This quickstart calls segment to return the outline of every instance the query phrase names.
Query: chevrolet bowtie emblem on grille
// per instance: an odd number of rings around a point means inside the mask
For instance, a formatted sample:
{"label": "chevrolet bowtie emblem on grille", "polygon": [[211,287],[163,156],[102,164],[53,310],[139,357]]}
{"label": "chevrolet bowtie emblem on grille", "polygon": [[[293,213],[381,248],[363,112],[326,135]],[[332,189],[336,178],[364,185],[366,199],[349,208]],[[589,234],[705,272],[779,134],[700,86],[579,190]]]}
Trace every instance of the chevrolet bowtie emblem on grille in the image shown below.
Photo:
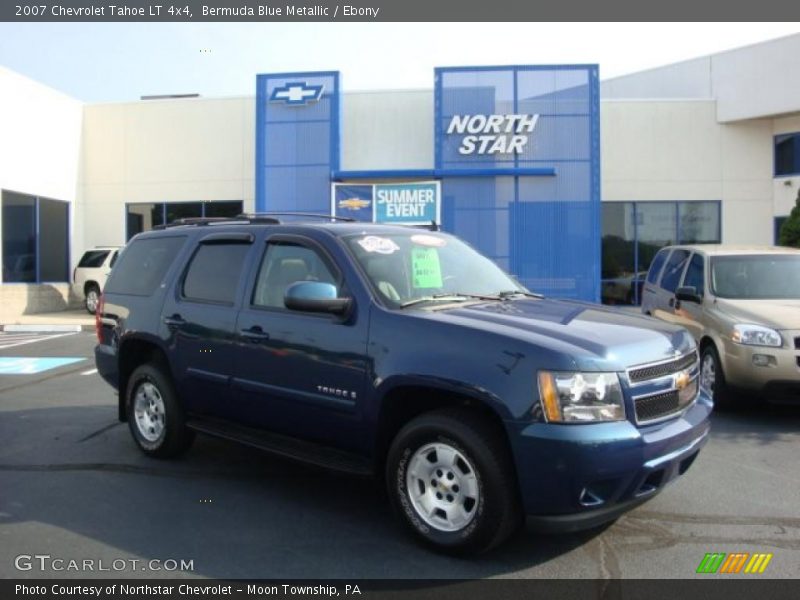
{"label": "chevrolet bowtie emblem on grille", "polygon": [[270,102],[283,102],[284,104],[296,106],[318,101],[321,97],[324,89],[324,85],[310,85],[305,82],[290,82],[274,89],[270,97]]}
{"label": "chevrolet bowtie emblem on grille", "polygon": [[687,371],[684,371],[677,374],[674,381],[675,389],[679,391],[684,389],[689,385],[691,378]]}

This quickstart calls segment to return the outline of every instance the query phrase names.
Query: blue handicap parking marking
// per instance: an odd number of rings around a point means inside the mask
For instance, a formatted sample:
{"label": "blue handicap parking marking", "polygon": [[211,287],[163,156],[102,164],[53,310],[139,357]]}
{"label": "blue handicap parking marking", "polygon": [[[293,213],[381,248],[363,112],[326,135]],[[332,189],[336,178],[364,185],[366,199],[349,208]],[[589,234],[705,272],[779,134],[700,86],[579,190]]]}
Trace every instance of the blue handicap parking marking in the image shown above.
{"label": "blue handicap parking marking", "polygon": [[29,374],[35,374],[78,362],[86,360],[85,358],[69,357],[49,357],[45,358],[35,357],[0,357],[0,375]]}

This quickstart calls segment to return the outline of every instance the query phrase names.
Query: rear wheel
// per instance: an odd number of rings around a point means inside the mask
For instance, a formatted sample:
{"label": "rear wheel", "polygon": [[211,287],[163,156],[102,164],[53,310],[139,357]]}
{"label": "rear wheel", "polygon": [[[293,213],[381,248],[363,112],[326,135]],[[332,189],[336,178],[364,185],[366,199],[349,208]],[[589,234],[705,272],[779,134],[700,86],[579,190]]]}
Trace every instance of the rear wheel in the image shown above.
{"label": "rear wheel", "polygon": [[485,551],[499,544],[509,537],[522,522],[512,461],[500,431],[488,424],[476,414],[459,410],[445,410],[423,415],[410,422],[398,433],[389,452],[386,469],[389,497],[400,518],[418,540],[435,549],[453,554],[473,554]]}
{"label": "rear wheel", "polygon": [[184,414],[170,379],[161,366],[152,363],[139,366],[132,374],[128,383],[126,399],[129,428],[137,444],[145,454],[159,458],[166,458],[176,456],[188,449],[194,439],[194,432],[186,427]]}
{"label": "rear wheel", "polygon": [[93,284],[87,287],[85,295],[85,307],[88,313],[93,315],[96,313],[99,303],[101,293],[99,287]]}

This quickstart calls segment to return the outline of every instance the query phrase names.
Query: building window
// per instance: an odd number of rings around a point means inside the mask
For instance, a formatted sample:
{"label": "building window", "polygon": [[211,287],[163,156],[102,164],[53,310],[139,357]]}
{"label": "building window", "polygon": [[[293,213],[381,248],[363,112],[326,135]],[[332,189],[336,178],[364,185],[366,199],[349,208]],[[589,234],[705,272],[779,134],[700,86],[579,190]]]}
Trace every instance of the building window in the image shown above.
{"label": "building window", "polygon": [[61,201],[6,191],[2,191],[2,282],[10,283],[68,282],[69,269],[69,203]]}
{"label": "building window", "polygon": [[781,176],[796,175],[800,174],[800,132],[796,133],[776,135],[774,141],[775,173],[776,177]]}
{"label": "building window", "polygon": [[202,217],[235,217],[243,212],[243,201],[205,201],[203,202],[127,203],[126,222],[126,239],[130,240],[133,236],[144,231],[148,231],[157,226],[170,223],[178,219]]}
{"label": "building window", "polygon": [[649,201],[645,202],[603,202],[602,249],[602,280],[601,295],[603,303],[635,305],[640,303],[641,292],[648,269],[661,248],[672,244],[719,243],[721,239],[720,201],[689,201],[675,202]]}

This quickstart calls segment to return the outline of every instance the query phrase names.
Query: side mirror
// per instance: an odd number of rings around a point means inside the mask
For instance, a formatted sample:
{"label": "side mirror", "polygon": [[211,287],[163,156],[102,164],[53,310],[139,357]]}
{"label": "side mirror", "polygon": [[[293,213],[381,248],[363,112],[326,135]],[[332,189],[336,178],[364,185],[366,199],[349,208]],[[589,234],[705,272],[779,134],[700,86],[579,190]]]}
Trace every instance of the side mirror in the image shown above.
{"label": "side mirror", "polygon": [[680,301],[684,301],[696,303],[701,304],[703,299],[701,295],[698,294],[697,289],[693,286],[684,286],[678,288],[676,292],[676,299]]}
{"label": "side mirror", "polygon": [[308,281],[301,281],[290,285],[285,292],[284,301],[285,306],[291,310],[342,315],[349,310],[351,303],[351,298],[339,298],[336,286],[327,283]]}

